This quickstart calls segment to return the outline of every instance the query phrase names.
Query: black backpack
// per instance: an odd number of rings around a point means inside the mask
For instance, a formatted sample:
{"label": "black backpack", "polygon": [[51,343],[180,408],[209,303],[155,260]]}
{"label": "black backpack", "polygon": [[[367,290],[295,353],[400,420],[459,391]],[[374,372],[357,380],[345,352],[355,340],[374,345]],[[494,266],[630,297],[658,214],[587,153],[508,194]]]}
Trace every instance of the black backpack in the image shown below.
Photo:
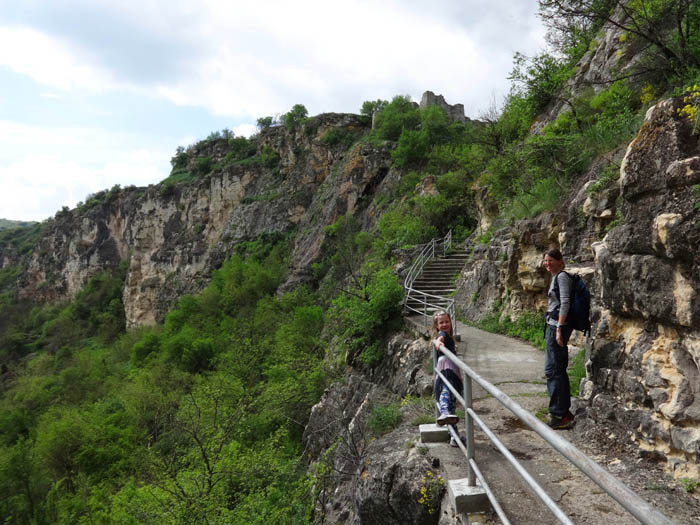
{"label": "black backpack", "polygon": [[[566,320],[566,324],[570,325],[573,329],[581,331],[586,335],[590,334],[591,327],[590,322],[590,293],[581,277],[576,274],[571,274],[562,270],[572,281],[572,294],[569,311]],[[559,297],[559,284],[555,275],[554,289],[558,299]]]}

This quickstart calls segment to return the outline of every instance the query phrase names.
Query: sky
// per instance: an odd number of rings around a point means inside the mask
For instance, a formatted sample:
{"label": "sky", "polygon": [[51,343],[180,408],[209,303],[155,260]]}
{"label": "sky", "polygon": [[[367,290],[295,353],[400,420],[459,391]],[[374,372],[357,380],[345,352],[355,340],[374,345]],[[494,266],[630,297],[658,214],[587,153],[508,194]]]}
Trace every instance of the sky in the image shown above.
{"label": "sky", "polygon": [[426,89],[443,95],[449,104],[463,103],[468,117],[477,118],[493,104],[500,105],[509,89],[508,75],[516,51],[531,55],[545,49],[544,30],[536,14],[537,0],[255,0],[139,0],[0,0],[0,219],[42,221],[66,206],[71,208],[91,194],[115,186],[155,184],[168,176],[175,149],[205,138],[213,131],[229,128],[238,136],[254,133],[257,117],[281,115],[299,102],[313,115],[326,112],[359,112],[363,101],[407,95],[418,102]]}

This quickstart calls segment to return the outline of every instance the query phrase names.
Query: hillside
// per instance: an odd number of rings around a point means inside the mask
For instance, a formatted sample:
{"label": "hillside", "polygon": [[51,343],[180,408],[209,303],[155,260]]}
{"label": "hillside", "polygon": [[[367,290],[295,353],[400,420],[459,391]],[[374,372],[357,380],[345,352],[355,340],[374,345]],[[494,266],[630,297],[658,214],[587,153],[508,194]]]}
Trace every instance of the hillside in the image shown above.
{"label": "hillside", "polygon": [[[700,33],[697,2],[657,2],[653,12],[618,2],[541,2],[555,50],[535,57],[516,57],[512,91],[501,107],[477,122],[430,93],[419,106],[405,97],[364,102],[360,114],[325,114],[309,117],[299,104],[277,122],[261,117],[258,134],[250,139],[219,132],[174,154],[169,179],[146,188],[115,186],[39,225],[0,234],[0,493],[0,517],[18,523],[306,523],[332,515],[346,522],[368,524],[375,499],[399,501],[414,523],[438,523],[411,492],[428,459],[412,456],[410,468],[397,468],[404,458],[372,455],[372,478],[362,477],[372,441],[390,442],[403,408],[425,413],[430,383],[423,343],[401,336],[401,279],[418,245],[449,232],[472,256],[456,284],[457,316],[465,320],[537,342],[548,279],[540,261],[545,250],[560,246],[571,268],[583,275],[593,294],[593,329],[582,381],[574,385],[587,420],[616,424],[628,442],[661,462],[675,479],[699,480],[700,406],[700,137],[698,130]],[[393,484],[380,490],[370,483],[390,474]],[[681,34],[666,23],[671,15],[681,21]]]}

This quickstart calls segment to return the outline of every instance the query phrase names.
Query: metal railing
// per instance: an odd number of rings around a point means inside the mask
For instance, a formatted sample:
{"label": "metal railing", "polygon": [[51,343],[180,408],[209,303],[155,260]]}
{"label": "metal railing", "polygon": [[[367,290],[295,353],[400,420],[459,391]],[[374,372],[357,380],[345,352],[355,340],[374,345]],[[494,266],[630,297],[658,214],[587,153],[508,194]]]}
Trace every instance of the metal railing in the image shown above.
{"label": "metal railing", "polygon": [[[448,430],[468,460],[467,484],[474,487],[478,478],[494,509],[504,525],[510,523],[477,465],[474,452],[474,421],[478,424],[484,432],[535,493],[552,512],[561,523],[572,524],[570,520],[538,483],[522,466],[497,437],[475,413],[472,406],[472,379],[483,388],[587,476],[638,520],[646,525],[674,524],[669,519],[616,478],[526,410],[495,386],[484,379],[442,344],[439,350],[459,367],[462,373],[463,389],[463,398],[437,369],[437,349],[431,344],[433,361],[436,373],[465,408],[466,447],[449,425]],[[439,413],[437,403],[435,412]]]}
{"label": "metal railing", "polygon": [[[454,299],[428,293],[414,289],[413,284],[427,263],[439,255],[446,255],[452,246],[452,231],[450,230],[443,239],[433,239],[424,245],[421,251],[414,261],[408,272],[404,282],[405,295],[404,298],[404,308],[409,311],[423,315],[425,323],[434,311],[442,310],[446,311],[450,316],[454,325],[456,320]],[[409,304],[409,299],[419,304],[419,307]]]}

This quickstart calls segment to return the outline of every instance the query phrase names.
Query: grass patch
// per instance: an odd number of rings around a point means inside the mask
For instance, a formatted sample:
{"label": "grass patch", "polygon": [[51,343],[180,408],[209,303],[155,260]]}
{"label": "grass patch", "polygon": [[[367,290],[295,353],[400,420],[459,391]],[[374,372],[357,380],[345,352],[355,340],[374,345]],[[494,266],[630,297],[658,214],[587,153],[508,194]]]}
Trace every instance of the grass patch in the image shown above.
{"label": "grass patch", "polygon": [[533,311],[525,312],[513,322],[508,319],[501,319],[502,308],[498,307],[494,312],[478,322],[476,326],[481,329],[491,332],[519,338],[524,340],[543,351],[545,346],[543,327],[544,321],[541,313]]}
{"label": "grass patch", "polygon": [[585,362],[585,348],[582,348],[569,364],[568,371],[570,382],[570,391],[573,396],[578,396],[579,392],[579,386],[582,378],[586,377]]}
{"label": "grass patch", "polygon": [[372,410],[369,416],[368,425],[373,434],[378,435],[386,434],[396,428],[400,423],[402,419],[399,406],[396,404],[390,404],[388,405],[376,405]]}

